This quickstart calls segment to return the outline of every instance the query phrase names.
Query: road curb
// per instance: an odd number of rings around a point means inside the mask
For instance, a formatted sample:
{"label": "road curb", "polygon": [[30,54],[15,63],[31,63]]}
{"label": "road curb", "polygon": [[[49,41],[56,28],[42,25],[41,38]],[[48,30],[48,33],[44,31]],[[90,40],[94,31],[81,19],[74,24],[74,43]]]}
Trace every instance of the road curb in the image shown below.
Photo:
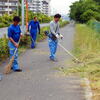
{"label": "road curb", "polygon": [[83,82],[84,81],[86,86],[84,87],[85,91],[85,99],[88,100],[92,100],[93,95],[92,90],[90,86],[90,80],[89,82],[88,78],[83,78]]}

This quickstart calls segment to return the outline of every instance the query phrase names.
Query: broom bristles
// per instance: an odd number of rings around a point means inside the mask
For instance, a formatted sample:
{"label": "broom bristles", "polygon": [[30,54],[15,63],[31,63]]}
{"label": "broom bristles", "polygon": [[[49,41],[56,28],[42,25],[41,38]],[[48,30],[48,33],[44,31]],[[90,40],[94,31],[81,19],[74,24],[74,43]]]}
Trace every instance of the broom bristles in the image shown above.
{"label": "broom bristles", "polygon": [[11,72],[11,68],[14,61],[14,55],[10,60],[9,64],[6,66],[5,65],[5,69],[4,74],[9,74]]}

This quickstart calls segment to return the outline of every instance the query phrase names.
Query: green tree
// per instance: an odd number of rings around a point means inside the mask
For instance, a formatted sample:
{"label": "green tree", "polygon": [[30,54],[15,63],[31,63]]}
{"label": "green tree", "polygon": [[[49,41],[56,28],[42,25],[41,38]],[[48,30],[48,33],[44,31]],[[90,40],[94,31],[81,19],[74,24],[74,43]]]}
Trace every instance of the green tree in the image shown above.
{"label": "green tree", "polygon": [[78,1],[74,3],[70,6],[70,18],[74,20],[82,23],[86,22],[92,18],[96,18],[94,19],[99,20],[100,14],[99,15],[100,11],[100,5],[96,5],[98,4],[94,1],[92,0],[82,0]]}

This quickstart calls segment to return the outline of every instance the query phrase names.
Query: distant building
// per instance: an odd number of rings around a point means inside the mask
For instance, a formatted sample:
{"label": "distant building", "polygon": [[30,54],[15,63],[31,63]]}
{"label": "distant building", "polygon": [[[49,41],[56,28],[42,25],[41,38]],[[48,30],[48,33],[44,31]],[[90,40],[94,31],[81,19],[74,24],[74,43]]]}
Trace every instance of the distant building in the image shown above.
{"label": "distant building", "polygon": [[[51,14],[50,13],[50,6],[49,5],[51,0],[28,0],[29,10],[35,13],[43,13],[47,15]],[[12,14],[16,9],[17,11],[18,1],[20,0],[0,0],[0,14],[1,16],[6,13],[8,14]]]}
{"label": "distant building", "polygon": [[0,0],[0,14],[1,16],[6,13],[8,14],[12,14],[13,12],[13,11],[17,10],[18,2],[18,0]]}
{"label": "distant building", "polygon": [[28,1],[29,9],[29,10],[35,13],[38,13],[36,12],[41,13],[42,9],[42,2],[39,0],[30,0]]}
{"label": "distant building", "polygon": [[50,7],[49,6],[50,0],[28,0],[29,8],[29,10],[35,13],[43,13],[47,15],[49,15],[50,11]]}
{"label": "distant building", "polygon": [[44,0],[42,2],[42,13],[47,14],[45,15],[49,15],[50,11],[49,2],[50,1]]}

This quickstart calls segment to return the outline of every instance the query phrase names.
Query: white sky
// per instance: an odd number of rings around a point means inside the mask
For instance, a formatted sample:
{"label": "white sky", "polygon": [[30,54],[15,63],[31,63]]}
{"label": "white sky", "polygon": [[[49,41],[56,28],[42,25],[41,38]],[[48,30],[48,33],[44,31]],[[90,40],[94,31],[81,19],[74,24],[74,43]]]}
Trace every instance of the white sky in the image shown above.
{"label": "white sky", "polygon": [[68,14],[70,9],[69,7],[73,2],[78,1],[80,0],[51,0],[50,7],[51,5],[51,13],[53,14],[57,13],[64,14]]}

